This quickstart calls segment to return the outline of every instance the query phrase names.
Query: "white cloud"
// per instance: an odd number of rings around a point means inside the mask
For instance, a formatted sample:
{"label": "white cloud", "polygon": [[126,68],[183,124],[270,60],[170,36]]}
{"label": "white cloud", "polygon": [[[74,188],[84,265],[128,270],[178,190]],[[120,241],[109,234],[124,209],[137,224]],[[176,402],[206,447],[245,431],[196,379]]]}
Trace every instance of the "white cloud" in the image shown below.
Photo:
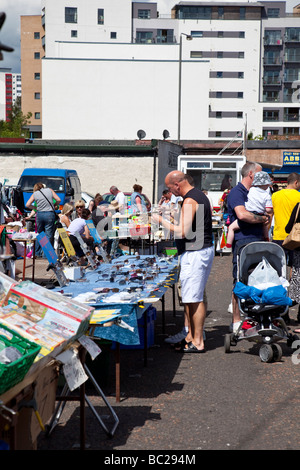
{"label": "white cloud", "polygon": [[1,42],[15,49],[13,52],[3,52],[3,59],[0,63],[0,67],[11,68],[13,72],[20,72],[20,17],[24,15],[30,15],[41,14],[41,0],[1,0],[0,11],[6,13],[6,19],[0,32],[0,42]]}

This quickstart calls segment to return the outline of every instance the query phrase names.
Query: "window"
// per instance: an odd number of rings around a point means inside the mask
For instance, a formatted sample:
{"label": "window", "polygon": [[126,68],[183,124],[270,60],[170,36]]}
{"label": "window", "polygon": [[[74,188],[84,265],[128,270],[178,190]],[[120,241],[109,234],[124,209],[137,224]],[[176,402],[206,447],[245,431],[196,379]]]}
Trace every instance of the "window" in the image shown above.
{"label": "window", "polygon": [[34,99],[39,100],[40,98],[40,94],[41,93],[37,92],[35,93],[34,94]]}
{"label": "window", "polygon": [[153,35],[152,31],[137,31],[136,36],[136,42],[139,43],[152,43],[153,41]]}
{"label": "window", "polygon": [[34,59],[40,59],[40,52],[35,52],[34,55]]}
{"label": "window", "polygon": [[280,9],[278,8],[268,8],[267,10],[267,14],[268,18],[279,18],[280,16]]}
{"label": "window", "polygon": [[151,10],[149,9],[138,9],[138,18],[141,19],[150,19],[151,17]]}
{"label": "window", "polygon": [[263,113],[263,121],[279,121],[279,111],[277,110],[264,110]]}
{"label": "window", "polygon": [[103,25],[104,23],[104,9],[98,9],[98,24],[99,24]]}
{"label": "window", "polygon": [[34,79],[36,80],[40,80],[40,73],[34,73]]}
{"label": "window", "polygon": [[263,79],[263,84],[266,85],[280,85],[281,82],[280,77],[280,73],[279,71],[271,70],[265,70],[264,76]]}
{"label": "window", "polygon": [[222,92],[218,91],[216,93],[216,98],[222,98]]}
{"label": "window", "polygon": [[241,99],[242,97],[243,99],[243,92],[237,92],[237,98]]}
{"label": "window", "polygon": [[209,6],[191,6],[179,5],[179,7],[177,13],[177,18],[180,19],[211,19],[212,8]]}
{"label": "window", "polygon": [[290,134],[293,135],[299,135],[299,127],[293,128],[283,128],[283,133],[286,135]]}
{"label": "window", "polygon": [[244,58],[244,52],[238,52],[238,58]]}
{"label": "window", "polygon": [[71,30],[71,37],[77,37],[78,35],[78,31],[76,30]]}
{"label": "window", "polygon": [[237,118],[243,118],[243,112],[237,112]]}
{"label": "window", "polygon": [[174,42],[174,30],[172,29],[158,29],[157,32],[157,43],[169,43],[169,44]]}
{"label": "window", "polygon": [[220,39],[220,37],[224,37],[224,32],[222,31],[218,31],[217,35]]}
{"label": "window", "polygon": [[202,58],[203,56],[203,52],[201,51],[191,51],[190,53],[190,57],[193,58]]}
{"label": "window", "polygon": [[244,72],[238,72],[238,77],[239,79],[243,79],[244,77]]}
{"label": "window", "polygon": [[216,74],[217,78],[222,78],[223,76],[223,72],[219,72],[221,71],[217,72],[217,76]]}
{"label": "window", "polygon": [[246,16],[246,8],[244,7],[240,7],[240,20],[244,20]]}
{"label": "window", "polygon": [[277,91],[264,91],[263,97],[263,101],[266,102],[277,102],[279,99],[279,92]]}
{"label": "window", "polygon": [[218,51],[217,54],[217,58],[223,58],[223,52],[222,51]]}
{"label": "window", "polygon": [[40,112],[35,112],[34,116],[36,120],[39,120],[40,118]]}
{"label": "window", "polygon": [[264,41],[264,45],[280,45],[282,41],[281,36],[281,30],[266,30],[265,33]]}
{"label": "window", "polygon": [[40,33],[38,32],[34,32],[34,39],[40,39]]}
{"label": "window", "polygon": [[113,39],[117,39],[117,33],[115,32],[111,32],[110,34],[110,38]]}
{"label": "window", "polygon": [[191,31],[191,36],[194,37],[203,37],[203,31]]}
{"label": "window", "polygon": [[218,111],[217,113],[216,111],[216,118],[222,118],[222,112]]}
{"label": "window", "polygon": [[239,34],[239,38],[245,38],[245,32],[244,31],[240,31]]}
{"label": "window", "polygon": [[223,19],[224,17],[224,7],[218,7],[218,17],[219,19]]}
{"label": "window", "polygon": [[78,19],[77,14],[77,8],[69,7],[65,7],[65,23],[77,23]]}

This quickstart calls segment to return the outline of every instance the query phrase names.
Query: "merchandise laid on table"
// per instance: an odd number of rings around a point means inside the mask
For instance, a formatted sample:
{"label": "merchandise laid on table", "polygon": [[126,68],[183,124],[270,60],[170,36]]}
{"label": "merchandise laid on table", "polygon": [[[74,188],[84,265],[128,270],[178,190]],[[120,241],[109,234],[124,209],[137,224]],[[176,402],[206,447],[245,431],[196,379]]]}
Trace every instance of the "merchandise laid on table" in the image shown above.
{"label": "merchandise laid on table", "polygon": [[[6,435],[11,449],[31,448],[41,430],[44,430],[44,425],[51,417],[54,409],[58,375],[60,368],[71,390],[81,387],[87,379],[80,356],[82,349],[87,350],[95,356],[96,345],[91,340],[88,344],[86,334],[94,308],[63,297],[59,294],[38,285],[30,281],[17,282],[0,272],[0,436]],[[29,407],[35,412],[30,416],[27,412],[25,420],[23,410]],[[66,357],[59,357],[62,353]],[[47,406],[41,405],[46,402]]]}
{"label": "merchandise laid on table", "polygon": [[[63,267],[58,260],[55,251],[43,231],[37,237],[47,259],[57,278],[59,286],[49,290],[28,280],[18,282],[0,272],[0,442],[3,429],[11,429],[8,441],[11,448],[32,448],[41,430],[45,430],[44,423],[50,422],[50,433],[54,429],[60,412],[54,409],[57,399],[62,407],[69,398],[69,392],[78,389],[81,413],[80,428],[81,449],[85,442],[84,409],[86,401],[103,429],[109,436],[113,436],[119,422],[118,418],[85,363],[87,351],[93,360],[102,352],[92,338],[99,338],[111,340],[118,352],[120,344],[129,347],[139,347],[142,337],[139,330],[139,321],[143,318],[145,323],[144,330],[147,332],[147,315],[151,314],[154,319],[152,303],[162,300],[167,289],[175,284],[178,261],[172,256],[161,257],[155,256],[124,255],[111,260],[102,255],[101,263],[93,254],[87,253],[93,261],[84,268],[78,265],[75,257],[72,266]],[[95,410],[85,392],[85,381],[90,379],[115,420],[112,429],[108,429]],[[26,426],[30,428],[30,432],[24,434],[24,422],[19,411],[32,406],[32,413]],[[66,383],[61,396],[56,396],[57,384],[59,373],[63,373]],[[47,404],[40,413],[41,400]],[[148,346],[147,333],[144,352]],[[68,269],[72,274],[68,277]]]}
{"label": "merchandise laid on table", "polygon": [[140,342],[137,330],[137,320],[142,317],[144,311],[151,305],[162,298],[166,292],[177,280],[177,269],[178,263],[177,259],[171,256],[164,257],[141,255],[124,255],[113,260],[109,264],[103,263],[92,271],[86,271],[84,277],[68,284],[62,288],[58,287],[54,290],[65,296],[81,303],[95,307],[95,314],[99,309],[102,311],[113,307],[120,309],[123,329],[114,325],[109,329],[95,328],[94,335],[126,345],[136,345]]}

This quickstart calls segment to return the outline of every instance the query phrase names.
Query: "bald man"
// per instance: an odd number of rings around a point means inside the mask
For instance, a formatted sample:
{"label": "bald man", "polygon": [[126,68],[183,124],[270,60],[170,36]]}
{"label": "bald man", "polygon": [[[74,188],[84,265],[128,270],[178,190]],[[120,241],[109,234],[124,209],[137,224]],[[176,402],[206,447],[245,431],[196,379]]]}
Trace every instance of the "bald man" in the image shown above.
{"label": "bald man", "polygon": [[182,300],[189,318],[190,327],[189,332],[181,349],[183,353],[204,353],[205,349],[203,337],[203,331],[206,314],[206,304],[203,300],[204,291],[212,266],[214,255],[212,232],[212,227],[211,210],[209,201],[202,191],[192,186],[188,180],[185,174],[179,171],[172,171],[166,176],[165,183],[167,188],[176,196],[181,196],[183,200],[180,217],[178,225],[173,224],[157,215],[152,216],[155,222],[159,222],[167,229],[174,233],[178,254],[180,257],[180,277],[182,293]]}

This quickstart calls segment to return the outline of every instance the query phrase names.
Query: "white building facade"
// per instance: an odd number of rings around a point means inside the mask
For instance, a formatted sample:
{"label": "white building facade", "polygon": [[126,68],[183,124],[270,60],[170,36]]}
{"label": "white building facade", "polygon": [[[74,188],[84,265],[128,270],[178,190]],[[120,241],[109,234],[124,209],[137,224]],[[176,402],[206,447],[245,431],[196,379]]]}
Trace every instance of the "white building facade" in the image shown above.
{"label": "white building facade", "polygon": [[[63,0],[43,0],[42,21],[45,27],[44,45],[46,54],[42,61],[42,73],[43,139],[135,139],[139,130],[143,130],[149,139],[162,138],[163,131],[167,130],[170,139],[176,141],[232,139],[245,128],[255,136],[263,134],[264,101],[263,80],[264,72],[263,49],[264,27],[264,2],[181,2],[174,5],[168,14],[159,14],[159,3],[135,2],[128,0],[103,0],[100,8],[97,0]],[[285,1],[271,3],[285,5]],[[270,18],[265,18],[267,25]]]}

